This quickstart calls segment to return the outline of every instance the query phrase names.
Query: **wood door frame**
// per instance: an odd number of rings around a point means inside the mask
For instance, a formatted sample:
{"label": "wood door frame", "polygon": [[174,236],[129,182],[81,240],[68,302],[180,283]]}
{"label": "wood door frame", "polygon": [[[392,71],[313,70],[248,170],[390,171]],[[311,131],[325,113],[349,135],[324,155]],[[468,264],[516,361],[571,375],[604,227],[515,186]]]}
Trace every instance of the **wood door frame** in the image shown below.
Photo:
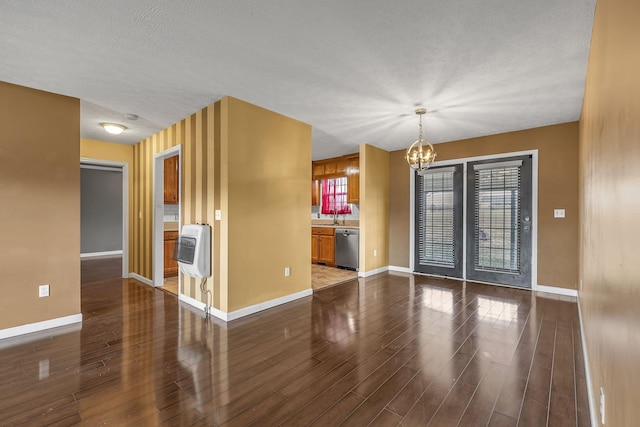
{"label": "wood door frame", "polygon": [[80,166],[85,165],[103,166],[113,168],[120,168],[122,172],[122,229],[122,278],[129,278],[129,247],[130,243],[129,234],[129,164],[126,162],[113,161],[84,157],[80,157]]}
{"label": "wood door frame", "polygon": [[[180,144],[175,146],[154,155],[153,166],[153,210],[152,233],[152,282],[154,287],[159,287],[164,285],[164,209],[164,159],[177,155],[179,168],[178,177],[178,203],[181,208],[182,205],[182,193],[181,189],[182,177],[182,145]],[[182,293],[182,284],[181,275],[178,273],[178,294]],[[180,231],[182,223],[181,209],[179,210],[178,229]]]}
{"label": "wood door frame", "polygon": [[[531,279],[531,288],[522,288],[534,291],[538,290],[537,275],[537,269],[538,259],[537,255],[538,241],[538,149],[503,153],[455,159],[434,162],[432,166],[446,166],[463,163],[465,176],[468,172],[467,165],[470,162],[495,159],[496,160],[518,156],[531,155],[532,161],[532,226],[534,231],[532,236]],[[415,273],[415,208],[416,204],[415,195],[415,186],[414,171],[410,170],[408,175],[410,184],[410,228],[409,251],[410,256],[409,271],[416,275],[422,273]],[[467,180],[464,178],[463,193],[463,199],[466,204],[467,196]],[[464,214],[463,225],[463,235],[466,236],[467,230],[467,218]],[[463,278],[454,280],[466,280],[467,275],[466,268],[466,262],[463,262]],[[466,237],[463,241],[463,253],[466,254],[466,249],[467,241]],[[507,286],[494,283],[487,283],[492,285]]]}

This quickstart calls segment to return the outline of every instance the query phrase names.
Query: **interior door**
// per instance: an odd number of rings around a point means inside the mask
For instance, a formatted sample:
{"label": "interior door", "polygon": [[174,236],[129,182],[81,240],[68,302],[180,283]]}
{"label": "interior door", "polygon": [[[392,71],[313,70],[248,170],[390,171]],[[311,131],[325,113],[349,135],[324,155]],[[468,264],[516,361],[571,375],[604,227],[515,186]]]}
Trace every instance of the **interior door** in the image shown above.
{"label": "interior door", "polygon": [[513,158],[472,162],[467,165],[467,214],[466,278],[471,280],[531,288],[532,240],[532,163],[531,156],[520,156]]}
{"label": "interior door", "polygon": [[450,166],[429,168],[423,175],[416,174],[415,196],[416,204],[416,217],[415,271],[423,273],[456,278],[462,278],[463,268],[463,179],[464,169],[462,164]]}

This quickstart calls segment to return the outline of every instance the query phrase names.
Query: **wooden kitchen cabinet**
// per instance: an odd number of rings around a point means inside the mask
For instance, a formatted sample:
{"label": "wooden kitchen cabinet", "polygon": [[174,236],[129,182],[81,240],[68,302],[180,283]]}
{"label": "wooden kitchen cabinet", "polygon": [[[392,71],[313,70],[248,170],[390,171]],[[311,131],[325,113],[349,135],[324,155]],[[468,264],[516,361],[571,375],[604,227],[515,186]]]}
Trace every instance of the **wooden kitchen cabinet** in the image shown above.
{"label": "wooden kitchen cabinet", "polygon": [[330,266],[335,266],[335,229],[328,227],[312,227],[312,263],[324,264]]}
{"label": "wooden kitchen cabinet", "polygon": [[164,231],[164,277],[169,277],[178,275],[178,263],[173,259],[173,255],[175,246],[175,241],[178,236],[178,231]]}
{"label": "wooden kitchen cabinet", "polygon": [[325,174],[325,167],[324,163],[314,162],[312,164],[312,178],[313,180],[317,180],[324,176]]}
{"label": "wooden kitchen cabinet", "polygon": [[343,158],[338,158],[336,162],[336,172],[343,175],[347,175],[348,174],[348,170],[350,163],[349,159]]}
{"label": "wooden kitchen cabinet", "polygon": [[347,189],[347,203],[359,204],[359,153],[347,155],[340,157],[327,159],[316,161],[312,163],[312,205],[316,205],[320,203],[320,192],[319,190],[320,180],[341,177],[347,177],[348,184]]}
{"label": "wooden kitchen cabinet", "polygon": [[320,204],[320,189],[319,180],[312,180],[312,189],[311,187],[312,195],[312,206],[316,206]]}
{"label": "wooden kitchen cabinet", "polygon": [[179,190],[178,191],[179,183],[179,173],[178,156],[176,156],[164,159],[164,204],[178,204]]}
{"label": "wooden kitchen cabinet", "polygon": [[347,203],[359,204],[359,157],[349,159],[349,163],[347,177],[348,184],[347,193]]}

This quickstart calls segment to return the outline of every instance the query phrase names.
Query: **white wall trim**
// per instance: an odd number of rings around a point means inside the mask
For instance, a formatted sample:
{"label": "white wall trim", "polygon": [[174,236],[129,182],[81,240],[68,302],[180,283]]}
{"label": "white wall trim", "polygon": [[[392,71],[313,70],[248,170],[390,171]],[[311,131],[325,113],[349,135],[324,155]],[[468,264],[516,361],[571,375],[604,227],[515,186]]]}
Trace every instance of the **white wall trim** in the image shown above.
{"label": "white wall trim", "polygon": [[40,331],[48,329],[67,325],[75,323],[82,322],[83,317],[81,313],[71,315],[34,323],[27,324],[15,327],[0,330],[0,339],[8,338]]}
{"label": "white wall trim", "polygon": [[152,227],[152,286],[163,286],[164,280],[164,159],[178,155],[179,166],[178,182],[178,206],[180,206],[178,220],[178,230],[182,229],[182,220],[181,216],[182,198],[181,188],[183,171],[182,164],[182,145],[178,144],[161,152],[154,154],[153,167],[153,186],[152,190],[153,198]]}
{"label": "white wall trim", "polygon": [[392,271],[406,273],[411,274],[412,272],[412,271],[409,267],[405,267],[393,266],[390,265],[388,268],[389,271]]}
{"label": "white wall trim", "polygon": [[[227,322],[251,315],[264,310],[271,308],[309,296],[313,294],[312,288],[302,291],[267,301],[250,306],[231,312],[224,312],[213,307],[211,307],[211,315]],[[203,311],[205,308],[205,304],[197,300],[183,294],[179,294],[179,300],[184,302]]]}
{"label": "white wall trim", "polygon": [[[179,301],[182,301],[202,311],[204,311],[205,307],[205,303],[201,302],[182,293],[179,293],[178,297]],[[214,311],[220,311],[212,307],[211,310],[212,315]],[[216,315],[216,317],[220,317],[218,316]]]}
{"label": "white wall trim", "polygon": [[389,266],[385,266],[383,267],[365,272],[360,271],[359,273],[358,271],[358,277],[369,277],[373,275],[389,271]]}
{"label": "white wall trim", "polygon": [[104,257],[109,257],[123,254],[123,250],[118,250],[114,251],[97,252],[87,253],[82,253],[80,254],[80,258]]}
{"label": "white wall trim", "polygon": [[410,186],[410,210],[409,214],[410,218],[409,251],[409,269],[412,273],[414,271],[415,261],[415,212],[416,208],[415,203],[416,203],[415,196],[415,175],[414,171],[410,168],[409,176]]}
{"label": "white wall trim", "polygon": [[136,273],[132,272],[130,272],[129,275],[129,277],[139,281],[147,285],[152,286],[153,286],[153,282],[151,280],[144,277]]}
{"label": "white wall trim", "polygon": [[552,294],[562,295],[566,296],[577,297],[578,295],[578,290],[556,287],[540,285],[537,285],[532,291],[544,292]]}
{"label": "white wall trim", "polygon": [[[534,232],[532,236],[531,279],[531,290],[537,290],[538,260],[537,254],[538,246],[538,170],[539,166],[538,161],[539,149],[532,149],[530,150],[492,154],[480,156],[454,159],[434,162],[432,167],[447,166],[458,164],[463,164],[465,176],[463,182],[464,202],[466,205],[467,197],[466,190],[467,163],[472,162],[493,159],[499,159],[511,157],[532,155],[532,225]],[[415,258],[414,254],[415,250],[415,195],[414,170],[409,170],[410,188],[410,209],[409,264],[409,268],[413,272],[415,268]],[[463,233],[466,236],[466,215],[464,215],[463,224]],[[463,265],[463,276],[462,280],[466,279],[466,262]],[[465,255],[466,253],[466,238],[463,238],[463,249]]]}
{"label": "white wall trim", "polygon": [[598,427],[598,418],[596,414],[595,398],[593,392],[589,361],[584,330],[584,326],[582,312],[580,302],[580,297],[577,301],[580,328],[581,340],[586,381],[588,397],[591,422],[591,427]]}

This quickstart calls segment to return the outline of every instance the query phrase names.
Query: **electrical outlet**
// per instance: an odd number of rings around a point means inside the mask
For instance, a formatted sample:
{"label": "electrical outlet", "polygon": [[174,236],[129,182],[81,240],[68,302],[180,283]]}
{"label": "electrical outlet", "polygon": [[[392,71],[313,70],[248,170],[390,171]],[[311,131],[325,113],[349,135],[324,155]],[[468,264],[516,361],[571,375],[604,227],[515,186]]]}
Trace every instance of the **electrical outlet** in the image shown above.
{"label": "electrical outlet", "polygon": [[554,209],[554,218],[565,218],[565,209]]}
{"label": "electrical outlet", "polygon": [[600,403],[599,407],[601,419],[601,424],[605,426],[605,397],[604,388],[600,386],[600,391],[599,395],[600,399]]}
{"label": "electrical outlet", "polygon": [[215,216],[215,220],[221,220],[221,210],[215,210],[214,214]]}
{"label": "electrical outlet", "polygon": [[290,275],[290,267],[285,267],[284,270],[284,275],[285,277],[289,277]]}
{"label": "electrical outlet", "polygon": [[39,285],[39,297],[45,297],[49,296],[49,284]]}

